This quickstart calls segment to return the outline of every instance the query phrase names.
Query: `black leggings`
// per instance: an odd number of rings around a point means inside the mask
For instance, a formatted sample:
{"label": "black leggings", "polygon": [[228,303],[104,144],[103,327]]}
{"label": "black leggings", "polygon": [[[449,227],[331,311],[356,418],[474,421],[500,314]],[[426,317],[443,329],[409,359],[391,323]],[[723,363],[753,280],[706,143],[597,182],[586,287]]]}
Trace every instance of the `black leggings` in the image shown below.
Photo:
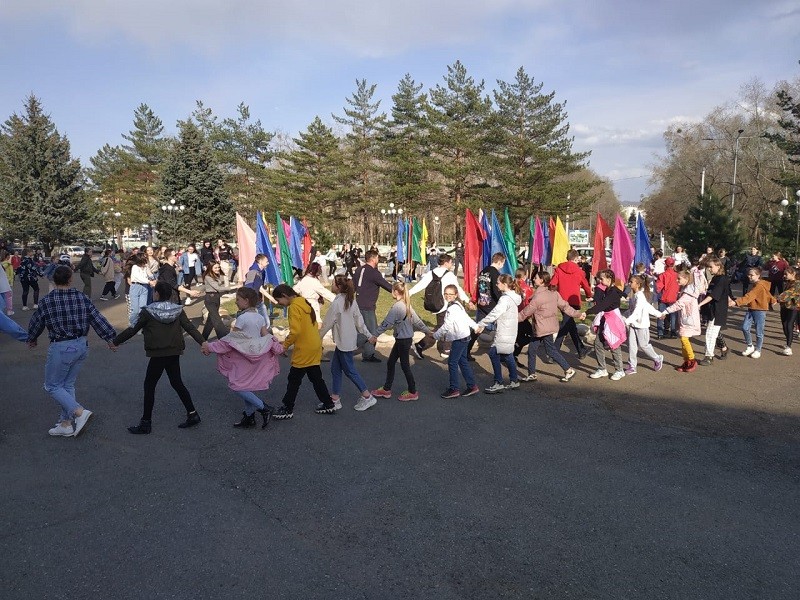
{"label": "black leggings", "polygon": [[794,334],[794,327],[797,320],[798,313],[798,309],[788,308],[781,306],[780,311],[780,315],[786,342],[786,346],[791,348]]}
{"label": "black leggings", "polygon": [[524,347],[528,345],[531,341],[533,339],[534,333],[532,324],[528,318],[526,320],[519,322],[517,334],[513,354],[515,358],[519,356]]}
{"label": "black leggings", "polygon": [[312,385],[319,400],[326,408],[333,407],[333,402],[323,377],[320,365],[313,365],[308,367],[291,367],[287,379],[287,388],[284,396],[282,402],[286,409],[292,412],[295,404],[297,394],[303,379],[307,375]]}
{"label": "black leggings", "polygon": [[409,354],[413,338],[396,338],[393,346],[387,361],[387,370],[385,382],[383,388],[388,391],[392,388],[395,372],[396,365],[398,358],[407,382],[409,392],[416,393],[416,385],[410,365]]}
{"label": "black leggings", "polygon": [[187,289],[191,289],[191,286],[194,280],[197,278],[196,267],[190,267],[188,272],[184,276],[184,284]]}
{"label": "black leggings", "polygon": [[147,367],[144,383],[144,406],[142,420],[152,421],[152,412],[154,405],[156,386],[163,372],[166,371],[171,386],[177,393],[185,408],[188,413],[194,412],[195,408],[192,402],[191,397],[181,378],[179,355],[161,357],[151,357]]}
{"label": "black leggings", "polygon": [[22,287],[22,300],[23,306],[27,306],[27,301],[29,292],[29,288],[33,290],[33,303],[38,305],[39,295],[39,286],[37,281],[21,281]]}
{"label": "black leggings", "polygon": [[116,290],[115,283],[113,280],[106,282],[102,292],[101,296],[105,296],[108,293],[112,295],[112,296],[116,296]]}
{"label": "black leggings", "polygon": [[229,332],[228,328],[225,326],[219,313],[220,303],[220,295],[217,293],[206,293],[204,304],[208,314],[202,332],[203,339],[208,339],[213,328],[218,339],[228,334]]}

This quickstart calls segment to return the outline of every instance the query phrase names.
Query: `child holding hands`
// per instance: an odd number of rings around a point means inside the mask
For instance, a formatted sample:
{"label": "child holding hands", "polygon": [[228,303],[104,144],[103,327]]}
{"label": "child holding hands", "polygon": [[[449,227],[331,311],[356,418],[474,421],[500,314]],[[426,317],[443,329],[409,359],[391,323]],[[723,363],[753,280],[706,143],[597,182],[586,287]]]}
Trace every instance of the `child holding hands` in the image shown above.
{"label": "child holding hands", "polygon": [[[470,339],[471,330],[477,328],[477,324],[468,314],[458,299],[458,288],[453,285],[447,285],[442,292],[447,305],[442,325],[434,333],[434,338],[441,341],[450,342],[450,353],[448,357],[449,383],[448,388],[441,394],[442,398],[450,399],[462,396],[467,397],[479,392],[472,369],[467,358],[467,350]],[[459,388],[459,368],[467,386],[462,392]]]}

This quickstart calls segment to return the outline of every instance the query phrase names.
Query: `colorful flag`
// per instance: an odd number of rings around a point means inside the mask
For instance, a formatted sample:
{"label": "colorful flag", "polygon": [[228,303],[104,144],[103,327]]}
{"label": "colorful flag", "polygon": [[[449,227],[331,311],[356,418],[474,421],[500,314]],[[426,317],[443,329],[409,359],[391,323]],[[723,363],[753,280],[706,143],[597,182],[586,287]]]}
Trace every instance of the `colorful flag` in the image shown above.
{"label": "colorful flag", "polygon": [[[241,265],[248,265],[253,262],[256,252],[256,234],[241,215],[237,211],[236,216],[237,240],[237,244],[239,251],[239,261]],[[239,272],[241,283],[245,274],[241,268]]]}
{"label": "colorful flag", "polygon": [[268,231],[262,213],[258,211],[256,217],[256,252],[265,255],[269,261],[265,271],[265,281],[273,285],[277,285],[281,282],[278,269],[278,263],[276,259],[274,250],[270,240]]}
{"label": "colorful flag", "polygon": [[422,224],[416,217],[412,217],[412,242],[411,246],[412,248],[411,252],[412,260],[422,265],[422,257],[426,251],[420,247],[422,235]]}
{"label": "colorful flag", "polygon": [[646,228],[643,216],[640,212],[637,216],[637,223],[635,245],[635,253],[634,264],[643,263],[645,266],[646,272],[650,273],[653,262],[652,246]]}
{"label": "colorful flag", "polygon": [[608,268],[605,249],[605,239],[611,236],[611,228],[598,212],[597,216],[594,237],[594,244],[592,264],[591,274],[594,276],[600,271]]}
{"label": "colorful flag", "polygon": [[557,215],[555,223],[555,233],[553,243],[553,250],[551,264],[555,266],[564,262],[567,260],[567,254],[569,250],[569,243],[566,231],[559,217]]}
{"label": "colorful flag", "polygon": [[398,218],[396,239],[397,249],[396,259],[398,263],[406,263],[407,252],[406,241],[407,238],[404,219]]}
{"label": "colorful flag", "polygon": [[533,265],[533,255],[535,239],[535,227],[534,218],[531,216],[529,219],[529,240],[527,258],[527,262]]}
{"label": "colorful flag", "polygon": [[289,238],[292,263],[294,268],[302,270],[304,267],[302,241],[308,229],[294,217],[290,215],[290,228],[291,234]]}
{"label": "colorful flag", "polygon": [[426,227],[426,223],[424,217],[422,220],[420,245],[421,247],[421,259],[420,264],[425,265],[427,264],[427,254],[428,232]]}
{"label": "colorful flag", "polygon": [[278,249],[280,256],[280,266],[281,278],[283,282],[291,286],[294,282],[294,274],[292,264],[291,250],[287,236],[287,229],[290,233],[289,225],[281,218],[279,213],[276,213],[277,217],[276,222]]}
{"label": "colorful flag", "polygon": [[499,222],[493,208],[491,216],[492,229],[491,244],[491,254],[502,253],[506,258],[506,259],[500,273],[509,274],[513,276],[515,272],[511,271],[511,266],[509,258],[509,253]]}
{"label": "colorful flag", "polygon": [[542,264],[542,258],[544,254],[544,246],[545,242],[542,224],[538,216],[537,216],[535,220],[534,242],[533,245],[534,248],[532,256],[532,264]]}
{"label": "colorful flag", "polygon": [[481,208],[480,213],[480,224],[484,234],[482,246],[480,269],[481,270],[487,267],[491,263],[492,245],[492,229],[490,225],[485,212]]}
{"label": "colorful flag", "polygon": [[611,269],[614,273],[616,279],[621,281],[626,282],[631,272],[632,265],[635,254],[635,248],[628,232],[626,224],[622,217],[618,214],[616,218],[612,248],[612,256]]}
{"label": "colorful flag", "polygon": [[464,289],[474,302],[477,297],[477,279],[483,246],[483,241],[485,237],[485,233],[478,220],[469,209],[467,209],[465,219],[464,266]]}
{"label": "colorful flag", "polygon": [[307,223],[305,217],[302,222],[302,225],[305,230],[305,233],[302,240],[303,251],[302,254],[303,265],[303,269],[306,269],[311,262],[315,257],[310,256],[311,249],[312,247],[310,230]]}
{"label": "colorful flag", "polygon": [[517,269],[517,254],[515,236],[510,221],[508,207],[505,207],[504,214],[504,239],[506,248],[508,252],[507,257],[507,262],[511,270],[511,274],[514,275]]}
{"label": "colorful flag", "polygon": [[[541,261],[541,265],[550,265],[550,258],[552,254],[552,237],[550,233],[551,229],[548,224],[542,223],[543,244],[542,248]],[[549,221],[553,221],[551,217]]]}

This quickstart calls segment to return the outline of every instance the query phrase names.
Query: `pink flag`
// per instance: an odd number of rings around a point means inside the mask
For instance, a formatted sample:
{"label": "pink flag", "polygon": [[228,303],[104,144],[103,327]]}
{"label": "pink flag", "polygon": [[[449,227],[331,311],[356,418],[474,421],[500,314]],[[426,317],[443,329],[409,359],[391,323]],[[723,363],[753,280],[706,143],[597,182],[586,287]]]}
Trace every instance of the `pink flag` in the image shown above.
{"label": "pink flag", "polygon": [[256,236],[254,231],[241,216],[237,211],[236,216],[237,238],[237,244],[239,252],[239,265],[247,265],[238,271],[242,283],[248,267],[254,262],[256,253]]}
{"label": "pink flag", "polygon": [[532,258],[531,260],[532,264],[540,264],[541,262],[544,251],[544,238],[542,224],[538,216],[535,220],[535,230],[534,237]]}
{"label": "pink flag", "polygon": [[617,215],[615,225],[612,246],[612,254],[611,269],[614,273],[616,279],[625,282],[630,274],[635,254],[635,246],[629,234],[624,221],[620,215]]}

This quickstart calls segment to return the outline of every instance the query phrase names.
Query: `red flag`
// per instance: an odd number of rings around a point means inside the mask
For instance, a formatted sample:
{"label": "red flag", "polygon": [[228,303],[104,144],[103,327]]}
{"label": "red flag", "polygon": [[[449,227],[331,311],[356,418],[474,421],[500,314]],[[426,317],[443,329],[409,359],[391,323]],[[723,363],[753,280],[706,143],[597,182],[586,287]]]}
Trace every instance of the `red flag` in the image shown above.
{"label": "red flag", "polygon": [[477,300],[477,280],[478,268],[480,264],[483,241],[486,237],[486,234],[483,230],[477,218],[467,208],[465,218],[464,267],[464,277],[463,288],[471,298],[473,302]]}
{"label": "red flag", "polygon": [[605,251],[605,239],[611,236],[611,228],[598,212],[596,222],[594,240],[594,245],[591,274],[594,276],[600,271],[608,268]]}
{"label": "red flag", "polygon": [[302,222],[306,230],[303,239],[302,244],[303,248],[302,257],[303,267],[305,271],[311,261],[315,257],[310,257],[310,253],[312,245],[311,242],[311,237],[308,224],[305,217]]}
{"label": "red flag", "polygon": [[548,226],[549,232],[549,241],[550,245],[549,256],[552,257],[552,250],[554,245],[556,225],[554,219],[551,217],[549,217],[549,222]]}

